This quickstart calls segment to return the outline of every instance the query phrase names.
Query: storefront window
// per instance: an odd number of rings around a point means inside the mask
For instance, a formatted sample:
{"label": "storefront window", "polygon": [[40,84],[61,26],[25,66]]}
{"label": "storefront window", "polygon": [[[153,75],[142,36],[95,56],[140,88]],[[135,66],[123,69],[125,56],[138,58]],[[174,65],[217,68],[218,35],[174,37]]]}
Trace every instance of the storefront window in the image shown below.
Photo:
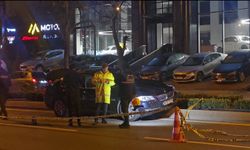
{"label": "storefront window", "polygon": [[249,15],[248,1],[199,1],[198,4],[200,9],[198,14],[199,20],[199,25],[198,23],[199,28],[200,46],[200,52],[209,51],[215,51],[227,53],[240,49],[249,48],[249,34],[249,26],[250,22]]}

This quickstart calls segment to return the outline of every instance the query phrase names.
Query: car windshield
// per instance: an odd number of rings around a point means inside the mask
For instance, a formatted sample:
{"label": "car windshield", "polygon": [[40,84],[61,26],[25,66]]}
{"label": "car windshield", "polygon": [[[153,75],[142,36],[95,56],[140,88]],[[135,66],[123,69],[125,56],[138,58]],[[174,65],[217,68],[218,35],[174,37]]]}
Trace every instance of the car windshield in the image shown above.
{"label": "car windshield", "polygon": [[236,55],[229,55],[225,58],[223,62],[224,64],[237,63],[241,63],[245,60],[246,56],[243,54],[240,54]]}
{"label": "car windshield", "polygon": [[183,64],[183,66],[194,66],[201,65],[203,61],[203,57],[189,57]]}
{"label": "car windshield", "polygon": [[168,58],[169,57],[158,57],[153,59],[146,65],[149,66],[161,66],[165,65],[165,63]]}

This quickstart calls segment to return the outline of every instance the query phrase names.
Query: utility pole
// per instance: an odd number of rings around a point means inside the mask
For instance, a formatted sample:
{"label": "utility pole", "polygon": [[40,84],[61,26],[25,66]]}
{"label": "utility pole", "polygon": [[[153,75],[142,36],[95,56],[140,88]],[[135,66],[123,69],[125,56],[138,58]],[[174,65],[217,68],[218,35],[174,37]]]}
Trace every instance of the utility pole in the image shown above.
{"label": "utility pole", "polygon": [[65,26],[64,31],[64,48],[65,46],[64,55],[64,68],[69,68],[69,56],[70,52],[69,54],[70,48],[70,19],[68,19],[72,16],[70,16],[70,12],[69,1],[65,1],[64,3],[65,7],[65,21],[64,28]]}

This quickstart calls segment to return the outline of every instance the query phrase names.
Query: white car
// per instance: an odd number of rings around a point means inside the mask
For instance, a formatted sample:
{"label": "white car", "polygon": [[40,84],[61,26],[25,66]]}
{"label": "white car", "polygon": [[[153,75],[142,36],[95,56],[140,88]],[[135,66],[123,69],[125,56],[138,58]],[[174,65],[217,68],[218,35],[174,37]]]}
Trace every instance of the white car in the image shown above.
{"label": "white car", "polygon": [[44,71],[51,70],[57,68],[58,68],[63,65],[64,55],[64,50],[62,49],[54,49],[56,50],[45,51],[41,52],[36,58],[29,60],[26,61],[20,64],[20,70],[23,71]]}
{"label": "white car", "polygon": [[198,53],[191,56],[180,66],[176,69],[175,69],[173,74],[173,78],[175,82],[185,82],[196,81],[200,82],[201,81],[206,77],[212,74],[212,72],[217,65],[221,63],[221,62],[226,56],[226,54],[224,54],[216,52],[205,52],[203,53]]}
{"label": "white car", "polygon": [[[242,35],[230,35],[232,36],[227,36],[225,39],[225,51],[223,52],[228,53],[229,53],[236,50],[243,49],[249,49],[250,47],[250,36]],[[218,52],[222,52],[222,47],[220,44],[217,49]]]}
{"label": "white car", "polygon": [[[115,45],[110,45],[112,46],[109,46],[105,49],[98,52],[97,51],[97,55],[105,55],[109,54],[113,55],[117,55],[117,49]],[[131,51],[130,49],[129,51],[128,47],[126,50],[125,48],[124,55],[125,55]]]}

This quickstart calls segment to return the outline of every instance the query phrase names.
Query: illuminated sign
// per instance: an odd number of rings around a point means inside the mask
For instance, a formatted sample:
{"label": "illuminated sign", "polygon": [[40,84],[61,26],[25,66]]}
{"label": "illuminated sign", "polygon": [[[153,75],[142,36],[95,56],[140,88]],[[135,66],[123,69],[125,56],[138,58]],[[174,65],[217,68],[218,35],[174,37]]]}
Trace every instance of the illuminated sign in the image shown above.
{"label": "illuminated sign", "polygon": [[15,36],[7,36],[7,41],[8,39],[9,44],[13,44],[14,39],[15,41]]}
{"label": "illuminated sign", "polygon": [[40,31],[36,23],[34,24],[30,24],[28,31],[28,33],[30,33],[32,35],[36,34],[34,33],[39,33]]}
{"label": "illuminated sign", "polygon": [[12,33],[16,32],[16,29],[14,28],[6,28],[6,29],[8,33],[12,32]]}
{"label": "illuminated sign", "polygon": [[60,30],[59,25],[57,24],[44,24],[46,25],[41,25],[40,27],[41,31],[56,31]]}
{"label": "illuminated sign", "polygon": [[21,40],[25,41],[38,40],[40,38],[37,36],[23,36]]}

